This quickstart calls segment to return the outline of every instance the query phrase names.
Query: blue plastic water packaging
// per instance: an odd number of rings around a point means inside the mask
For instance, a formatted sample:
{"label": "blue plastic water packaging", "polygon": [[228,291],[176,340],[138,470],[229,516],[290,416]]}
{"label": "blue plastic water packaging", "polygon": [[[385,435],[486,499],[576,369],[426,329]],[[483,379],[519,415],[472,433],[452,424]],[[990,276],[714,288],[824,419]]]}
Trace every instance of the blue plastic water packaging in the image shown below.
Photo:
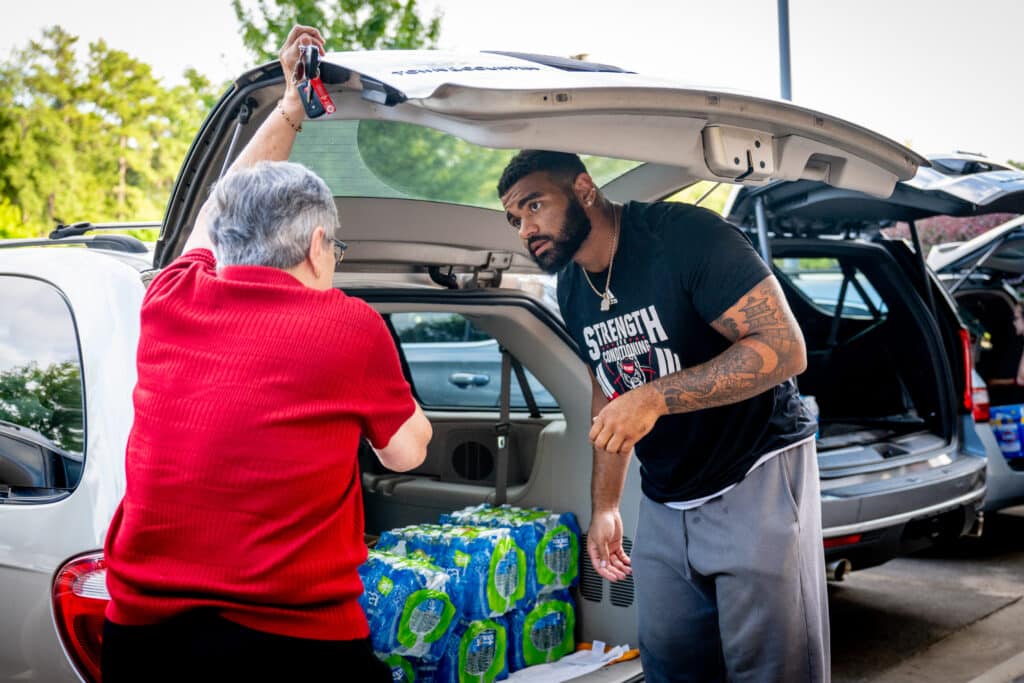
{"label": "blue plastic water packaging", "polygon": [[417,524],[385,531],[380,536],[374,547],[377,550],[403,556],[419,558],[441,567],[441,559],[438,555],[443,548],[432,540],[438,535],[450,527],[437,524]]}
{"label": "blue plastic water packaging", "polygon": [[417,675],[417,666],[420,660],[399,655],[395,655],[385,656],[378,654],[378,657],[388,665],[391,671],[391,679],[393,683],[422,683],[423,678]]}
{"label": "blue plastic water packaging", "polygon": [[425,561],[372,550],[367,561],[358,569],[365,589],[360,601],[368,619],[374,651],[378,653],[435,659],[441,656],[456,615],[456,608],[448,591],[450,578],[447,572]]}
{"label": "blue plastic water packaging", "polygon": [[418,669],[420,677],[416,683],[487,683],[506,679],[508,675],[507,655],[508,651],[508,638],[503,618],[472,620],[460,619],[453,629],[442,657],[434,664],[427,663]]}
{"label": "blue plastic water packaging", "polygon": [[1024,411],[1020,405],[1010,405],[1006,406],[991,406],[990,411],[990,424],[1004,457],[1010,461],[1024,457],[1024,448],[1022,448],[1022,418],[1024,418]]}
{"label": "blue plastic water packaging", "polygon": [[537,602],[528,608],[514,610],[505,617],[509,643],[509,669],[513,673],[529,666],[557,661],[575,650],[574,632],[575,626],[575,605],[568,591],[563,590],[541,596]]}
{"label": "blue plastic water packaging", "polygon": [[484,619],[503,615],[518,606],[525,597],[528,571],[525,554],[516,544],[508,528],[496,528],[438,525],[414,525],[384,532],[377,543],[377,549],[412,557],[428,558],[453,578],[448,587],[454,603],[461,607],[461,615],[471,619]]}
{"label": "blue plastic water packaging", "polygon": [[482,504],[441,516],[442,524],[467,525],[506,528],[510,529],[513,540],[526,553],[527,573],[526,600],[534,600],[541,594],[569,588],[578,582],[580,528],[574,514],[570,512],[561,514],[541,509],[524,509],[505,505],[498,507]]}

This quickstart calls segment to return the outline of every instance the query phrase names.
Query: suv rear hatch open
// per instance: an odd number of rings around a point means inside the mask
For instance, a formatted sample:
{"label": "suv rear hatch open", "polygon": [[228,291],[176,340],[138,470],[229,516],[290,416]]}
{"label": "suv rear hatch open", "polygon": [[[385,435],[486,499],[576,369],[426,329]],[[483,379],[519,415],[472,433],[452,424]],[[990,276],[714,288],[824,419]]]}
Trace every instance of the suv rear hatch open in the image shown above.
{"label": "suv rear hatch open", "polygon": [[[1021,301],[1017,288],[1024,277],[1024,216],[1017,216],[965,242],[937,245],[928,256],[928,263],[938,274],[960,307],[962,315],[970,330],[974,346],[974,357],[978,372],[987,383],[991,406],[1024,404],[1024,389],[1016,382],[1024,345],[1016,320]],[[1020,191],[1015,205],[1002,200],[1008,211],[1018,213],[1024,211],[1024,191]],[[1024,185],[1024,173],[1018,173],[1020,180]]]}
{"label": "suv rear hatch open", "polygon": [[[782,182],[735,192],[728,207],[728,219],[755,234],[768,235],[775,269],[808,342],[809,368],[798,380],[802,394],[814,395],[820,410],[819,457],[827,554],[869,564],[884,560],[887,553],[913,549],[933,534],[959,535],[970,523],[971,512],[964,507],[979,501],[984,492],[982,450],[966,446],[971,439],[969,352],[965,352],[966,334],[951,300],[910,244],[882,237],[881,229],[906,221],[917,244],[916,221],[938,215],[964,216],[1020,209],[1024,175],[1009,170],[953,179],[924,167],[912,181],[898,183],[891,197],[883,199],[810,181]],[[877,538],[875,548],[863,548],[871,533],[891,536]],[[934,513],[959,509],[962,514],[943,519]]]}
{"label": "suv rear hatch open", "polygon": [[[661,186],[667,192],[700,180],[735,181],[757,186],[775,179],[813,178],[880,196],[888,196],[897,181],[909,179],[926,160],[905,147],[854,124],[788,103],[733,93],[685,87],[616,70],[569,70],[564,60],[524,59],[499,54],[426,51],[331,53],[323,57],[321,75],[337,107],[336,112],[308,123],[299,139],[325,147],[324,164],[315,169],[322,175],[359,157],[346,155],[357,121],[409,124],[450,134],[475,145],[496,149],[545,148],[648,162],[639,177],[645,187]],[[472,232],[455,232],[443,221],[421,225],[418,210],[402,211],[406,199],[423,199],[469,204],[464,198],[436,197],[404,190],[380,177],[345,188],[334,187],[347,214],[367,210],[388,220],[346,221],[345,238],[353,246],[345,266],[361,261],[423,264],[424,260],[478,262],[497,249],[528,267],[532,265],[517,238],[503,226],[503,214],[495,211]],[[156,252],[156,266],[162,267],[179,254],[207,190],[271,111],[284,89],[279,65],[259,67],[240,77],[207,119],[191,149],[173,193]],[[412,149],[394,149],[394,164],[411,157]],[[429,245],[445,247],[448,256],[442,260]],[[400,246],[420,244],[419,256]],[[360,206],[366,197],[376,200],[370,210]],[[490,190],[497,178],[480,177]],[[444,166],[422,170],[442,174]]]}

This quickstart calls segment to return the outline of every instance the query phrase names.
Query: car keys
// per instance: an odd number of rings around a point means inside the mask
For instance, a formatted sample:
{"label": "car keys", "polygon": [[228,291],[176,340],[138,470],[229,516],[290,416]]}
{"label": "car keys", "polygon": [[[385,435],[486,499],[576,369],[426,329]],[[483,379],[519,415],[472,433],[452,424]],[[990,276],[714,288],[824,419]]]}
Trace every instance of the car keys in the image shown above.
{"label": "car keys", "polygon": [[336,108],[320,77],[319,49],[313,45],[307,46],[299,46],[305,79],[297,85],[307,117],[311,119],[327,114],[335,113]]}

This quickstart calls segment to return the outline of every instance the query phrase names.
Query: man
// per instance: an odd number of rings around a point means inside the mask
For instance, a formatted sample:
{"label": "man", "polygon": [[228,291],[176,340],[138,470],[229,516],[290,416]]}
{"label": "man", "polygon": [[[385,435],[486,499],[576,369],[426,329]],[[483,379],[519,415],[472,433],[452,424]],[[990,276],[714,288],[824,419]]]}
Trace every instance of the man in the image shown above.
{"label": "man", "polygon": [[[422,463],[432,431],[403,377],[395,345],[381,317],[366,304],[332,288],[332,277],[345,249],[335,236],[339,223],[331,193],[322,180],[303,167],[286,162],[304,113],[293,78],[288,78],[285,93],[204,206],[183,255],[153,279],[142,305],[134,422],[126,451],[127,493],[111,522],[105,547],[110,599],[104,633],[102,664],[104,681],[207,680],[390,680],[389,670],[372,655],[367,621],[357,601],[363,589],[356,569],[366,558],[360,481],[356,455],[361,436],[366,436],[387,468],[406,471]],[[286,78],[296,73],[300,45],[324,45],[317,30],[296,26],[279,54]]]}
{"label": "man", "polygon": [[[635,572],[642,662],[648,681],[828,681],[829,642],[814,422],[804,409],[791,380],[806,364],[803,338],[774,276],[743,235],[711,212],[682,203],[616,204],[604,198],[576,155],[526,149],[510,161],[497,187],[508,219],[542,270],[557,274],[560,310],[592,374],[592,517],[586,546],[597,573],[613,582]],[[624,553],[619,505],[631,452],[635,450],[641,464],[643,498],[632,558]]]}

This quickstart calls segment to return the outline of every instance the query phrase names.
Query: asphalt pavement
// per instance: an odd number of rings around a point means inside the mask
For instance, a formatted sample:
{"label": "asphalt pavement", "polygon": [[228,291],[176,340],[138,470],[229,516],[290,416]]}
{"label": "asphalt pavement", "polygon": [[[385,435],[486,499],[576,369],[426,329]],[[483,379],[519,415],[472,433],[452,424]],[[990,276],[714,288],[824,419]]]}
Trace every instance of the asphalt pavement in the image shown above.
{"label": "asphalt pavement", "polygon": [[842,582],[829,584],[832,636],[833,680],[837,683],[922,683],[927,682],[1024,683],[1024,506],[986,515],[986,529],[981,539],[963,539],[950,546],[932,550],[916,556],[894,560],[880,567],[852,573]]}

